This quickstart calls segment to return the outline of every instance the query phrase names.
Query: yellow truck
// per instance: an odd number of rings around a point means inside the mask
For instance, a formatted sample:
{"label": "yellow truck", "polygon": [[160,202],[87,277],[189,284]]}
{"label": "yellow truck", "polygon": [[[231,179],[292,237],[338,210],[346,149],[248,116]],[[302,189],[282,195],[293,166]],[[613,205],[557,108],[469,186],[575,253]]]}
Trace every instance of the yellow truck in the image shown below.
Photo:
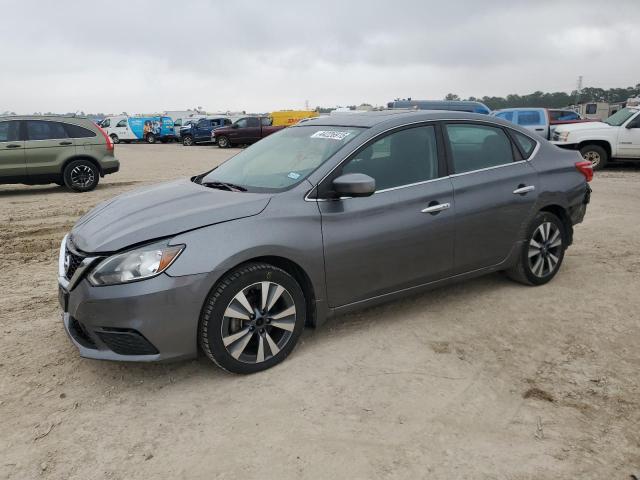
{"label": "yellow truck", "polygon": [[268,115],[272,118],[272,126],[289,126],[297,123],[301,120],[307,118],[317,117],[319,114],[315,111],[306,111],[302,110],[298,111],[290,110],[283,111],[272,112]]}

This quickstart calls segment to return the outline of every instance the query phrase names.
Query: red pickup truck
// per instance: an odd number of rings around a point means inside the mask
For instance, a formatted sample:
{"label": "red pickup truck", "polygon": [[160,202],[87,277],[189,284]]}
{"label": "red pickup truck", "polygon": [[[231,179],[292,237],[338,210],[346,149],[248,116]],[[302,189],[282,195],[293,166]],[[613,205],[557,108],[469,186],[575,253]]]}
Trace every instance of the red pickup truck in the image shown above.
{"label": "red pickup truck", "polygon": [[272,126],[272,119],[266,116],[262,117],[258,116],[248,116],[239,119],[229,126],[227,126],[213,130],[211,134],[211,139],[213,143],[217,143],[219,148],[227,148],[234,145],[243,144],[252,144],[269,135],[286,127],[284,126]]}

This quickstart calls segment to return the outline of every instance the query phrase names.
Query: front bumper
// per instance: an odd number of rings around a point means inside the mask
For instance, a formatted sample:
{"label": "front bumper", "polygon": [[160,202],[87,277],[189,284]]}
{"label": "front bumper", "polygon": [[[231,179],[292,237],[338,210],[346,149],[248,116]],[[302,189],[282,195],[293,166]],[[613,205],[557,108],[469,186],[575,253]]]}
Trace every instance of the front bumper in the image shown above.
{"label": "front bumper", "polygon": [[197,356],[197,339],[199,318],[202,306],[210,287],[205,274],[171,277],[165,273],[151,279],[119,285],[94,287],[85,279],[81,280],[68,292],[63,278],[59,281],[60,303],[63,310],[62,318],[66,332],[83,357],[97,359],[123,361],[141,361],[145,362],[189,358]]}

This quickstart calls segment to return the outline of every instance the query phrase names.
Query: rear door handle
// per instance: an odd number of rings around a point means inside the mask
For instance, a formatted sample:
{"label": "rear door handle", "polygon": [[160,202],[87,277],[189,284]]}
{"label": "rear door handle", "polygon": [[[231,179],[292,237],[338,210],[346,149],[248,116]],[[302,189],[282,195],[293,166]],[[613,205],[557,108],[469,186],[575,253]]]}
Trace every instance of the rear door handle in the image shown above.
{"label": "rear door handle", "polygon": [[19,148],[22,146],[18,144],[10,144],[5,146],[7,147],[5,148]]}
{"label": "rear door handle", "polygon": [[535,186],[532,185],[528,186],[520,185],[513,192],[513,194],[523,195],[527,193],[535,190]]}
{"label": "rear door handle", "polygon": [[58,144],[63,145],[65,146],[68,145],[72,145],[73,143],[69,141],[63,141]]}
{"label": "rear door handle", "polygon": [[431,204],[427,207],[421,210],[422,213],[426,213],[435,214],[439,213],[439,212],[450,208],[450,203],[434,203],[436,204]]}

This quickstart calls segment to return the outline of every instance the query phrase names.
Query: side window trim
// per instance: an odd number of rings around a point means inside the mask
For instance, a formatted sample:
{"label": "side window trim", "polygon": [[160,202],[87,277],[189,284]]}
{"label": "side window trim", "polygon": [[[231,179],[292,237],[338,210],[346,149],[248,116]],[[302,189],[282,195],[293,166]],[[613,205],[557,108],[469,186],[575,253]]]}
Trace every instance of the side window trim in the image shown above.
{"label": "side window trim", "polygon": [[404,130],[428,126],[434,127],[434,132],[436,140],[436,148],[438,160],[438,174],[436,178],[406,184],[388,188],[377,190],[374,194],[382,193],[440,180],[449,176],[448,167],[443,145],[444,139],[440,121],[430,120],[392,128],[379,133],[360,146],[349,154],[324,177],[312,191],[315,191],[315,197],[309,196],[310,199],[323,201],[330,200],[334,200],[328,194],[331,190],[327,186],[336,178],[340,175],[343,166],[353,159],[362,151],[383,138]]}
{"label": "side window trim", "polygon": [[[458,120],[445,120],[440,122],[442,125],[442,132],[444,143],[449,176],[458,176],[513,165],[524,161],[521,153],[512,137],[508,132],[509,129],[504,127],[501,125],[489,122],[484,122],[480,120],[467,120],[462,119]],[[455,124],[476,125],[496,128],[502,130],[511,144],[512,154],[512,162],[489,167],[481,168],[458,173],[455,172],[455,168],[453,162],[453,156],[449,139],[447,133],[445,135],[446,125]]]}

